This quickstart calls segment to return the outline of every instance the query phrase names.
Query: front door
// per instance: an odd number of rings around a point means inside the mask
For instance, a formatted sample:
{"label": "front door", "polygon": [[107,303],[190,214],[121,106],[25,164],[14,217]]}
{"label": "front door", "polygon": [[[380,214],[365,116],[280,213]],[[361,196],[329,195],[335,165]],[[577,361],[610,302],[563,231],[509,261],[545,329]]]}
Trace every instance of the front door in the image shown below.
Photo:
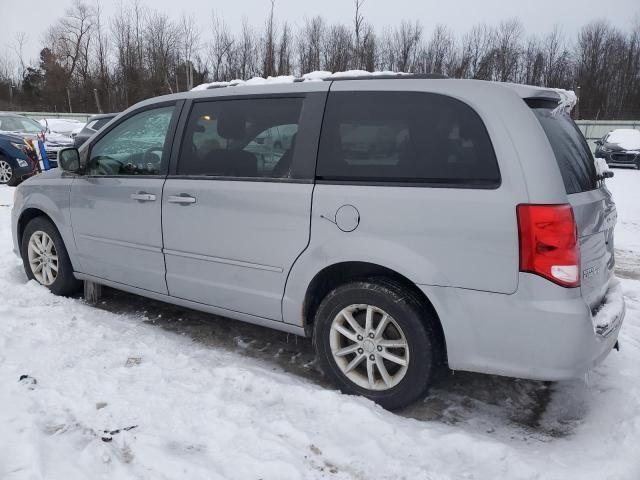
{"label": "front door", "polygon": [[[163,231],[169,295],[229,310],[282,321],[281,302],[287,275],[294,261],[308,244],[313,183],[312,179],[321,109],[312,107],[323,105],[325,94],[321,93],[310,99],[302,97],[237,99],[194,102],[186,125],[176,172],[167,179],[163,199]],[[315,118],[317,114],[317,130],[304,128],[302,118]]]}
{"label": "front door", "polygon": [[162,251],[161,208],[162,191],[172,142],[172,134],[178,109],[174,102],[132,114],[116,125],[90,146],[86,174],[75,179],[71,188],[71,217],[74,236],[78,252],[81,272],[103,279],[160,293],[167,293],[164,258]]}

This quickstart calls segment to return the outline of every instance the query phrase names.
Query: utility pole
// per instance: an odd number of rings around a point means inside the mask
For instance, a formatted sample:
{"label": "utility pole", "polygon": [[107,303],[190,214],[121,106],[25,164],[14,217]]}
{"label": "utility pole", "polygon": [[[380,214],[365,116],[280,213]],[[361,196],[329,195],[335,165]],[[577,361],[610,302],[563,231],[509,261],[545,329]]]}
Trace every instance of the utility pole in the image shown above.
{"label": "utility pole", "polygon": [[102,114],[103,112],[103,111],[101,107],[99,99],[98,92],[97,88],[94,88],[94,96],[96,104],[98,111],[98,113]]}
{"label": "utility pole", "polygon": [[13,110],[13,90],[15,87],[16,86],[11,83],[13,82],[9,82],[9,109],[12,110]]}
{"label": "utility pole", "polygon": [[73,113],[71,99],[70,91],[68,87],[67,86],[66,90],[68,102],[69,109],[69,113]]}
{"label": "utility pole", "polygon": [[575,119],[578,120],[580,119],[580,109],[579,111],[580,105],[580,86],[577,86],[576,88],[576,92],[577,100],[575,110]]}

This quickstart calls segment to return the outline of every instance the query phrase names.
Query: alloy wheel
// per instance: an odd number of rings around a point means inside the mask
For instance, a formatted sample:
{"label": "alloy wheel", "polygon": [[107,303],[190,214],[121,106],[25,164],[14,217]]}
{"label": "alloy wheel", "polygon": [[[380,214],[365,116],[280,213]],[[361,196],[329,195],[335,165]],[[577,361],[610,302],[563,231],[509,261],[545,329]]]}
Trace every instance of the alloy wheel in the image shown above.
{"label": "alloy wheel", "polygon": [[0,183],[5,184],[7,183],[11,180],[13,173],[11,165],[5,160],[0,160]]}
{"label": "alloy wheel", "polygon": [[409,346],[404,333],[396,320],[383,310],[373,305],[355,304],[342,309],[332,321],[330,333],[330,346],[334,361],[343,374],[357,385],[365,389],[379,391],[388,390],[399,384],[406,374],[409,364]]}
{"label": "alloy wheel", "polygon": [[28,259],[31,270],[36,280],[41,284],[45,286],[49,286],[53,284],[57,278],[59,265],[57,252],[52,238],[46,233],[42,231],[35,231],[30,237],[28,245]]}

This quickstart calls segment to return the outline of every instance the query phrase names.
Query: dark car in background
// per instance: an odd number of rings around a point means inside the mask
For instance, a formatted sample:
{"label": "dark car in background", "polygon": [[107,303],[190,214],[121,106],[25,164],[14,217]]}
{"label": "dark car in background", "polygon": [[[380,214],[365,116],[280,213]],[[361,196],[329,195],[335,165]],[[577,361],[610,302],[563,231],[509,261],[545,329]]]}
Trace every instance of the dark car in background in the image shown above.
{"label": "dark car in background", "polygon": [[98,131],[119,114],[115,113],[110,113],[108,114],[102,114],[91,116],[83,129],[79,133],[74,136],[74,144],[76,148],[78,148],[95,133]]}
{"label": "dark car in background", "polygon": [[22,136],[5,133],[0,132],[0,185],[6,185],[15,186],[23,180],[34,174],[34,166],[27,155],[26,150],[27,147]]}
{"label": "dark car in background", "polygon": [[0,134],[5,134],[36,140],[39,136],[44,139],[44,144],[51,168],[57,167],[57,154],[59,150],[73,146],[73,140],[68,136],[50,131],[47,127],[27,116],[11,112],[0,112]]}
{"label": "dark car in background", "polygon": [[601,139],[596,142],[597,147],[595,151],[595,157],[605,159],[608,165],[613,166],[634,166],[640,170],[640,130],[630,129],[617,129],[610,132]]}

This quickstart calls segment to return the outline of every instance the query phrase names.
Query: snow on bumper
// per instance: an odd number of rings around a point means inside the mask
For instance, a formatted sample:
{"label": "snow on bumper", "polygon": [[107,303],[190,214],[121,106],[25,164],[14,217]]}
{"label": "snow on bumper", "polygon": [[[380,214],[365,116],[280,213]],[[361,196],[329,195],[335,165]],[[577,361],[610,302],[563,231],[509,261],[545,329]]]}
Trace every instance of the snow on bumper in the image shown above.
{"label": "snow on bumper", "polygon": [[621,283],[615,276],[611,281],[607,293],[603,302],[592,317],[595,333],[603,337],[609,337],[613,331],[617,331],[623,320],[625,313],[625,304]]}

